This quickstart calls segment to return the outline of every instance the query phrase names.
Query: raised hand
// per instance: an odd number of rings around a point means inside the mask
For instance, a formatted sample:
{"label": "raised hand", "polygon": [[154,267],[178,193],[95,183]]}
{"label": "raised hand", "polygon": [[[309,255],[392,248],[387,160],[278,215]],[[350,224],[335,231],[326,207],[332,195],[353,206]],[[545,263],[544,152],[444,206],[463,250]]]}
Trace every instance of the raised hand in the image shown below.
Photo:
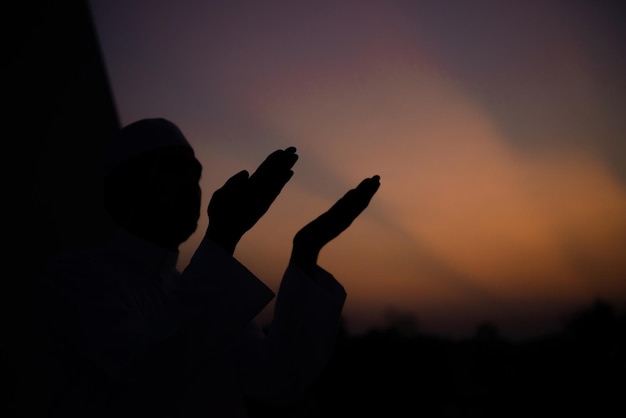
{"label": "raised hand", "polygon": [[284,150],[276,150],[268,156],[250,177],[246,170],[242,170],[233,176],[219,189],[215,191],[208,206],[209,223],[206,234],[226,250],[232,254],[241,237],[265,214],[284,186],[293,175],[292,168],[298,158],[295,147],[290,147]]}
{"label": "raised hand", "polygon": [[291,258],[291,262],[310,275],[314,275],[319,253],[324,246],[348,228],[351,224],[369,204],[370,201],[380,186],[380,177],[376,176],[362,180],[356,188],[350,190],[327,211],[301,229],[294,237]]}

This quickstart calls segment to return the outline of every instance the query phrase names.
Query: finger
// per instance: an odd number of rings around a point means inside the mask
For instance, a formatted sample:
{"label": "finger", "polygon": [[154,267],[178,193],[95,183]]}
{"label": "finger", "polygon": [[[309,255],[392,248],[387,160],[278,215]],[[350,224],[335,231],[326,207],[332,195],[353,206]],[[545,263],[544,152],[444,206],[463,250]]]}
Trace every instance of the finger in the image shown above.
{"label": "finger", "polygon": [[380,176],[376,175],[372,177],[364,180],[357,186],[357,190],[360,194],[360,197],[367,206],[374,195],[380,187]]}
{"label": "finger", "polygon": [[272,165],[268,165],[267,169],[268,178],[275,177],[281,177],[283,173],[292,169],[299,157],[295,152],[290,152],[284,151],[277,155],[272,163]]}
{"label": "finger", "polygon": [[292,178],[294,173],[292,170],[288,170],[275,177],[272,182],[267,182],[264,188],[266,193],[274,198],[280,193],[288,181]]}
{"label": "finger", "polygon": [[336,237],[349,227],[352,223],[364,210],[368,206],[371,199],[380,186],[378,175],[362,180],[356,188],[350,190],[329,209],[310,224],[311,228],[317,231],[316,234],[319,241],[323,245]]}
{"label": "finger", "polygon": [[379,176],[365,179],[355,188],[350,190],[341,198],[326,212],[318,218],[316,224],[322,236],[326,236],[324,241],[328,242],[349,227],[353,222],[364,210],[369,204],[372,198],[379,186]]}
{"label": "finger", "polygon": [[380,184],[380,176],[378,175],[371,176],[373,177],[363,179],[356,188],[357,190],[361,190],[375,193],[375,191],[379,188]]}
{"label": "finger", "polygon": [[285,162],[285,166],[291,169],[295,164],[299,158],[299,157],[296,153],[296,149],[295,147],[291,147],[287,149],[286,148],[284,155]]}
{"label": "finger", "polygon": [[229,189],[236,188],[239,186],[243,185],[245,183],[249,176],[247,170],[241,170],[241,171],[230,177],[225,183],[222,187],[222,189]]}
{"label": "finger", "polygon": [[278,178],[276,182],[278,187],[282,189],[283,186],[292,178],[294,174],[294,170],[289,170],[282,173],[281,177]]}
{"label": "finger", "polygon": [[293,171],[289,171],[284,173],[281,179],[277,179],[272,183],[267,182],[263,184],[258,183],[254,186],[254,190],[253,192],[256,197],[256,200],[259,205],[267,209],[280,193],[285,185],[293,175]]}
{"label": "finger", "polygon": [[295,147],[289,147],[284,150],[277,150],[271,153],[258,167],[251,177],[255,181],[262,181],[266,178],[269,182],[275,177],[279,177],[286,171],[290,170],[298,159]]}
{"label": "finger", "polygon": [[364,204],[367,205],[374,195],[380,186],[380,176],[376,175],[362,180],[355,188],[347,192],[337,203],[340,203],[345,206],[359,206]]}

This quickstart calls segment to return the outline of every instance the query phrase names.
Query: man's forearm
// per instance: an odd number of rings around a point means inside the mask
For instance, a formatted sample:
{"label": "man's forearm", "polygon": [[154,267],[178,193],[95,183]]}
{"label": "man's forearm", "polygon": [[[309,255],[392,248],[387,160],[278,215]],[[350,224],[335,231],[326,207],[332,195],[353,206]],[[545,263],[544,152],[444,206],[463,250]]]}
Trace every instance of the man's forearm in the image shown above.
{"label": "man's forearm", "polygon": [[206,232],[206,237],[212,240],[216,244],[226,251],[228,254],[233,255],[236,247],[241,237],[236,236],[225,232],[216,227],[209,225]]}
{"label": "man's forearm", "polygon": [[319,251],[315,251],[303,248],[295,244],[294,244],[291,255],[290,260],[292,264],[300,269],[306,274],[311,277],[315,277],[315,273],[317,266],[317,262],[319,254]]}

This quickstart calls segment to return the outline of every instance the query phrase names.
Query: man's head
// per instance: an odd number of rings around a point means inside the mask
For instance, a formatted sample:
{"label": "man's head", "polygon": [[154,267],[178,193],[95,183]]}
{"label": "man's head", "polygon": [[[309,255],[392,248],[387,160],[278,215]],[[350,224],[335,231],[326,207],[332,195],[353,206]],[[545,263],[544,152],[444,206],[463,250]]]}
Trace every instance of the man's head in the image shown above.
{"label": "man's head", "polygon": [[112,219],[121,227],[141,237],[165,248],[174,250],[196,230],[201,208],[201,193],[199,185],[202,167],[196,158],[192,148],[176,125],[162,118],[140,120],[122,128],[112,140],[105,156],[104,173],[104,204]]}

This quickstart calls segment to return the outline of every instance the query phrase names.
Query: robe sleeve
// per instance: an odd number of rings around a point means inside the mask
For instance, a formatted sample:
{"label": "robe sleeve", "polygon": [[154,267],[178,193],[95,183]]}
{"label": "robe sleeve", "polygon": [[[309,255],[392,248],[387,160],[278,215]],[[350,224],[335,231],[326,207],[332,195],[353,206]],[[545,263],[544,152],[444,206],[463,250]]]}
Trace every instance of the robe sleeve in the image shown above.
{"label": "robe sleeve", "polygon": [[333,276],[319,266],[313,279],[291,263],[286,270],[280,285],[274,310],[274,315],[267,334],[263,333],[257,324],[250,324],[239,340],[235,351],[240,372],[241,384],[246,395],[276,406],[292,406],[301,399],[327,364],[333,352],[346,294],[345,290]]}
{"label": "robe sleeve", "polygon": [[[206,350],[211,347],[216,354],[223,354],[222,350],[231,345],[233,340],[261,311],[274,297],[274,293],[241,263],[208,238],[204,237],[183,273],[183,289],[186,294],[193,295],[196,301],[193,318],[200,318],[205,332],[199,336],[203,341],[191,345],[191,350]],[[206,358],[198,352],[189,356],[188,368],[194,369],[202,366],[198,361]]]}

